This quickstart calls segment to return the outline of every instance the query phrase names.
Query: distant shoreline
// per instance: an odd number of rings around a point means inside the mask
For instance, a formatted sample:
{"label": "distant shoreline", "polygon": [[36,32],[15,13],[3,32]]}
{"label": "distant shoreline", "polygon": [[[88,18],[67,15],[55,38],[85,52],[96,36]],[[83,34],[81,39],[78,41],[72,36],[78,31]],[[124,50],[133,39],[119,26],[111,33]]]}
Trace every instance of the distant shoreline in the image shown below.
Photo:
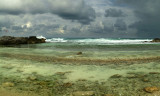
{"label": "distant shoreline", "polygon": [[1,37],[0,38],[0,45],[14,45],[29,44],[47,43],[66,43],[64,42],[73,43],[77,43],[92,44],[142,44],[155,42],[156,43],[160,42],[160,38],[150,39],[137,39],[129,38],[131,39],[127,38],[126,39],[124,38],[116,38],[118,39],[110,38],[55,38],[47,39],[44,37],[43,36],[39,37],[34,36],[24,37],[17,37],[7,36],[3,36]]}

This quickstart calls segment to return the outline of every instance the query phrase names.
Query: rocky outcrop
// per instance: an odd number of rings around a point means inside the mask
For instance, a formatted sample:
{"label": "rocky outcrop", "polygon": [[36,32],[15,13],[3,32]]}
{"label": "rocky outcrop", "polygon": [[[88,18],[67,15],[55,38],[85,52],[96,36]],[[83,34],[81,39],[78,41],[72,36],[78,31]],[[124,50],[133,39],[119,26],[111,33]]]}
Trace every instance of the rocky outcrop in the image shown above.
{"label": "rocky outcrop", "polygon": [[23,37],[18,37],[6,36],[2,36],[4,37],[0,37],[0,45],[13,45],[26,44],[34,44],[41,43],[45,43],[45,39],[39,39],[35,37],[37,36]]}
{"label": "rocky outcrop", "polygon": [[45,43],[45,39],[41,38],[43,39],[39,39],[35,37],[37,36],[30,36],[28,39],[28,44],[32,44],[41,43]]}
{"label": "rocky outcrop", "polygon": [[152,42],[160,42],[160,38],[156,38],[151,41]]}

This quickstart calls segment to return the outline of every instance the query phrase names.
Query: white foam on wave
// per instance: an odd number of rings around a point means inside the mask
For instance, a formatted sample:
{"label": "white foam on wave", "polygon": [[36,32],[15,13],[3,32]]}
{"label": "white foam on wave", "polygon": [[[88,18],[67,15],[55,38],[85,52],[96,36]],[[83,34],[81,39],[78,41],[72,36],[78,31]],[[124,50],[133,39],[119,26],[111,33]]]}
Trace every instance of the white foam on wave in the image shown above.
{"label": "white foam on wave", "polygon": [[67,42],[69,40],[65,40],[62,38],[53,38],[51,39],[46,39],[46,42]]}
{"label": "white foam on wave", "polygon": [[36,38],[41,39],[45,39],[47,38],[41,35],[37,35],[39,36],[36,36]]}
{"label": "white foam on wave", "polygon": [[152,40],[148,39],[109,39],[101,38],[99,39],[87,39],[81,40],[77,40],[77,42],[86,43],[93,43],[106,44],[140,44],[145,42],[146,40],[148,42]]}
{"label": "white foam on wave", "polygon": [[93,39],[71,39],[57,38],[53,38],[51,39],[47,39],[46,42],[71,42],[76,43],[91,44],[139,44],[148,43],[152,40],[150,39],[109,39],[105,38]]}
{"label": "white foam on wave", "polygon": [[46,39],[46,43],[47,42],[59,42],[57,43],[64,42],[76,43],[91,44],[142,44],[146,43],[144,44],[151,43],[149,42],[153,40],[151,39],[119,39],[121,38],[116,39],[102,38],[98,38],[90,39],[92,38],[87,38],[83,39],[85,38],[81,39],[73,39],[59,38],[55,38],[47,39],[43,36],[41,35],[42,36],[37,36],[37,38],[41,39],[42,38]]}

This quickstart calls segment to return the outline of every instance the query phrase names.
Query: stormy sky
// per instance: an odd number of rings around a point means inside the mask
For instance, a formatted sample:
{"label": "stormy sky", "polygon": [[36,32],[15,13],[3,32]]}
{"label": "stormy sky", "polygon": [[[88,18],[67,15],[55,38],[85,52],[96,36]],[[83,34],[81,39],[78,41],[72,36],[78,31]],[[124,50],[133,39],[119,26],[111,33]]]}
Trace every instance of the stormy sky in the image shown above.
{"label": "stormy sky", "polygon": [[13,36],[33,36],[42,35],[48,38],[55,37],[60,37],[73,38],[84,37],[107,38],[151,38],[160,37],[160,13],[159,8],[160,0],[0,0],[0,36],[8,35]]}

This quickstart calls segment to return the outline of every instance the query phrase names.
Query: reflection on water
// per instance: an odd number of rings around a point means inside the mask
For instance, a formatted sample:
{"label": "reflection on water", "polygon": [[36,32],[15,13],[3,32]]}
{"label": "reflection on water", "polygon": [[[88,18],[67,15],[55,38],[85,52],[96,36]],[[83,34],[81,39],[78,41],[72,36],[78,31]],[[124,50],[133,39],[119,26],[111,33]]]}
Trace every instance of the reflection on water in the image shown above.
{"label": "reflection on water", "polygon": [[[159,89],[160,85],[160,56],[159,51],[160,45],[156,44],[140,45],[106,45],[102,46],[92,45],[67,45],[47,43],[45,44],[33,45],[13,47],[0,47],[0,88],[5,88],[5,90],[16,90],[17,92],[21,92],[34,93],[40,96],[155,96],[159,96],[160,92],[155,89]],[[150,91],[146,90],[145,87],[151,87]],[[77,54],[78,52],[82,52],[82,54]]]}

